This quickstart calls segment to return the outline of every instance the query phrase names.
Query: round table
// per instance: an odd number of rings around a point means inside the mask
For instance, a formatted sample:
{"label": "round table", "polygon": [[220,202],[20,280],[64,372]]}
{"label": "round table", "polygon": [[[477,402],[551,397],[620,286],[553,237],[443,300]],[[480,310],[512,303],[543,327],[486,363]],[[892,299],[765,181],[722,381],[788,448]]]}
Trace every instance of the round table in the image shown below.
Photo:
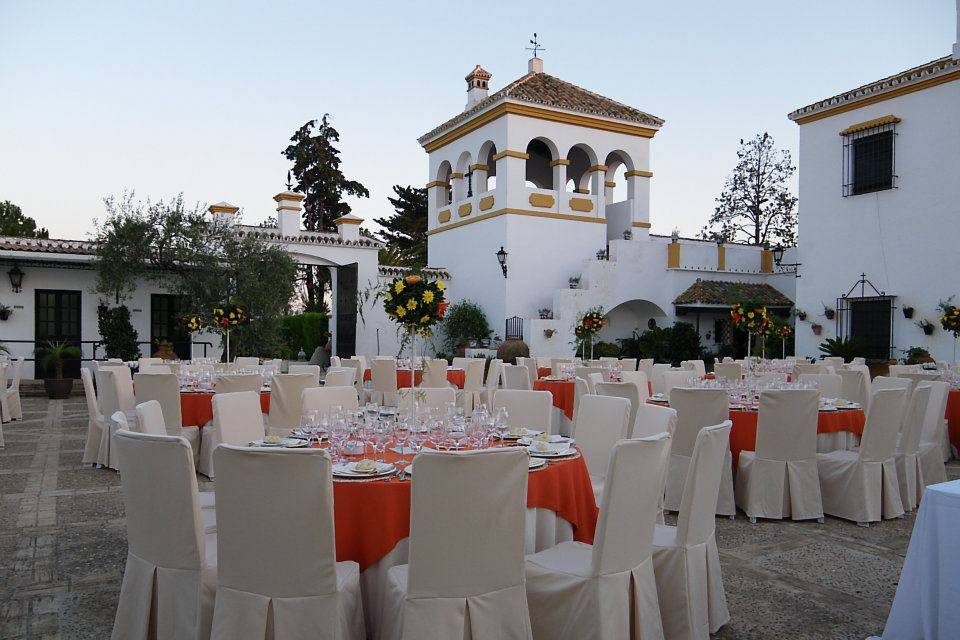
{"label": "round table", "polygon": [[550,391],[552,395],[554,407],[560,409],[569,420],[573,420],[574,410],[575,384],[574,380],[553,380],[541,378],[534,382],[534,390],[543,390]]}
{"label": "round table", "polygon": [[[447,368],[447,381],[462,389],[465,384],[465,370],[458,368]],[[397,388],[408,388],[413,386],[411,376],[411,370],[407,369],[397,369]],[[420,385],[422,380],[422,370],[417,369],[415,372],[416,387]],[[372,381],[372,373],[371,369],[366,369],[364,375],[364,381]]]}
{"label": "round table", "polygon": [[[213,418],[212,404],[213,392],[191,392],[180,392],[180,401],[183,426],[196,426],[201,427]],[[270,391],[263,391],[260,395],[261,411],[265,414],[269,413],[270,399]]]}
{"label": "round table", "polygon": [[948,395],[945,417],[946,417],[948,424],[949,439],[953,447],[960,450],[960,390],[950,388]]}
{"label": "round table", "polygon": [[[758,412],[746,410],[730,410],[730,417],[733,424],[730,435],[730,447],[733,458],[734,468],[737,468],[739,453],[744,450],[751,451],[756,451],[756,440]],[[865,415],[862,409],[847,409],[849,410],[819,411],[817,434],[847,432],[862,435],[865,422]]]}

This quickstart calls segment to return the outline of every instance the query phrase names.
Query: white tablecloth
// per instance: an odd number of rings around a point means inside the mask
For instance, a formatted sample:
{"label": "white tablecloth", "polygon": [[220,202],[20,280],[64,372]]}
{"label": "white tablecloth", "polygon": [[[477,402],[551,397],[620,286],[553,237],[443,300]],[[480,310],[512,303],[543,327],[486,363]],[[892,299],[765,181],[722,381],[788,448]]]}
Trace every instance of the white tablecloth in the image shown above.
{"label": "white tablecloth", "polygon": [[895,597],[883,634],[885,640],[942,640],[960,638],[960,522],[960,480],[927,486],[915,524]]}

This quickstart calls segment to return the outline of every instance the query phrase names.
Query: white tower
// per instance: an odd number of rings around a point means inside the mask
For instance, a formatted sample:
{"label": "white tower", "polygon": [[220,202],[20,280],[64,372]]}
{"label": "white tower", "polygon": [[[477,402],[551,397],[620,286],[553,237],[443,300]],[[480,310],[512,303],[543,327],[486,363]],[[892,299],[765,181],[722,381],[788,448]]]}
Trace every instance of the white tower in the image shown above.
{"label": "white tower", "polygon": [[[489,73],[477,65],[467,77],[467,109],[418,139],[429,155],[428,206],[429,264],[450,269],[462,297],[471,297],[483,307],[493,328],[501,336],[506,317],[532,317],[539,306],[549,306],[551,293],[577,273],[583,261],[606,247],[608,238],[622,239],[629,229],[634,239],[647,239],[649,226],[650,141],[665,121],[544,73],[542,58],[531,58],[527,73],[488,97]],[[501,247],[507,252],[505,277],[495,255]]]}

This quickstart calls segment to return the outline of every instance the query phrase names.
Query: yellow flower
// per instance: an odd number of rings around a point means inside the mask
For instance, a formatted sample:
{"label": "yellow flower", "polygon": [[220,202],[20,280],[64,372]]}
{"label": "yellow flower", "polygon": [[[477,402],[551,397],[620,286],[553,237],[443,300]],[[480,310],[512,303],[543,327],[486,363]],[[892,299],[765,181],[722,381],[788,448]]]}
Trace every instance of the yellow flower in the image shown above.
{"label": "yellow flower", "polygon": [[432,291],[428,290],[424,292],[423,297],[423,301],[426,303],[430,303],[434,300],[434,295]]}
{"label": "yellow flower", "polygon": [[396,312],[397,316],[403,318],[406,314],[406,310],[402,307],[398,307]]}
{"label": "yellow flower", "polygon": [[396,293],[399,293],[403,291],[404,287],[404,285],[402,281],[398,281],[395,285],[394,289]]}
{"label": "yellow flower", "polygon": [[388,292],[385,297],[385,300],[388,302],[392,300],[392,294]]}
{"label": "yellow flower", "polygon": [[416,300],[411,298],[407,303],[406,308],[412,311],[416,309],[417,307],[417,302]]}
{"label": "yellow flower", "polygon": [[754,312],[749,312],[747,315],[748,318],[754,318]]}
{"label": "yellow flower", "polygon": [[430,321],[430,317],[428,315],[424,315],[420,320],[421,323],[424,324],[428,323]]}
{"label": "yellow flower", "polygon": [[436,283],[437,288],[441,291],[443,291],[445,288],[443,281],[438,280]]}

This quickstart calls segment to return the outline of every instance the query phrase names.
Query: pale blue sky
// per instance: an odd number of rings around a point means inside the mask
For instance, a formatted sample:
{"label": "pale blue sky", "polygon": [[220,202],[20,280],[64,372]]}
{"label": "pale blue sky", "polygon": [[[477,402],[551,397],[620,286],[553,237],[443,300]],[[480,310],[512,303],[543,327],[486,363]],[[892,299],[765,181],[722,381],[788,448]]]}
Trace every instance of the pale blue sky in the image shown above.
{"label": "pale blue sky", "polygon": [[140,197],[165,198],[182,191],[189,202],[229,201],[245,209],[245,222],[257,223],[271,213],[289,165],[280,154],[292,132],[308,119],[330,112],[340,133],[344,172],[369,187],[371,199],[352,203],[357,214],[369,220],[388,213],[391,184],[426,184],[427,158],[415,138],[462,110],[465,99],[464,75],[478,62],[491,72],[493,91],[525,73],[528,54],[523,48],[534,30],[541,35],[547,72],[666,119],[666,125],[652,142],[652,220],[654,232],[692,234],[702,226],[731,166],[739,139],[767,129],[796,159],[797,128],[785,114],[810,102],[948,54],[955,37],[955,0],[653,2],[339,2],[52,2],[0,0],[0,198],[15,201],[56,237],[84,238],[103,212],[102,197],[133,188]]}

